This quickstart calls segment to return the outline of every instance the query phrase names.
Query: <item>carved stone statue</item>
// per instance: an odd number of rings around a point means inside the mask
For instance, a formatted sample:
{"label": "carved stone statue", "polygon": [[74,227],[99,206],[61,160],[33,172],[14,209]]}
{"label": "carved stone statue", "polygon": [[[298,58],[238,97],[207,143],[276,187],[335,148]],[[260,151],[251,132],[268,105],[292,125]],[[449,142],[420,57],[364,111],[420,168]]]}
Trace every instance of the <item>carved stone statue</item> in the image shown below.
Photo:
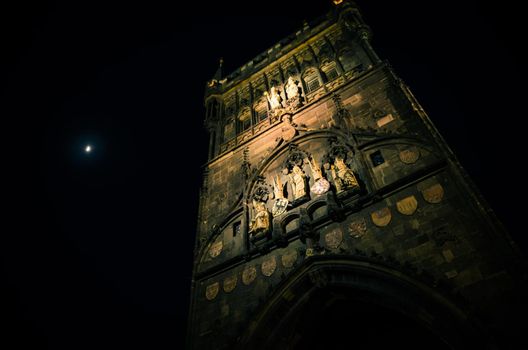
{"label": "carved stone statue", "polygon": [[270,104],[272,110],[283,108],[282,103],[282,99],[279,93],[275,87],[271,87],[269,95],[266,91],[265,94]]}
{"label": "carved stone statue", "polygon": [[314,183],[310,189],[314,193],[318,195],[322,194],[328,191],[330,187],[329,183],[323,176],[322,171],[315,158],[313,157],[308,160],[311,170],[314,181]]}
{"label": "carved stone statue", "polygon": [[253,200],[254,215],[250,222],[249,226],[249,230],[250,238],[257,235],[264,234],[268,232],[270,228],[270,214],[266,207],[265,203],[261,201]]}
{"label": "carved stone statue", "polygon": [[292,77],[290,76],[286,85],[286,91],[288,99],[289,100],[300,97],[299,96],[299,87]]}
{"label": "carved stone statue", "polygon": [[274,195],[276,200],[277,199],[284,198],[283,184],[282,183],[281,179],[277,174],[273,179]]}
{"label": "carved stone statue", "polygon": [[338,193],[347,190],[352,189],[359,188],[359,184],[352,170],[347,166],[342,158],[336,157],[334,162],[334,166],[331,167],[332,175],[334,178],[336,189]]}
{"label": "carved stone statue", "polygon": [[306,186],[305,175],[302,169],[298,165],[294,165],[290,174],[289,175],[291,181],[291,185],[292,189],[293,199],[296,200],[305,196],[306,196]]}
{"label": "carved stone statue", "polygon": [[275,198],[275,202],[272,209],[272,214],[274,217],[278,216],[282,214],[286,211],[289,201],[284,196],[284,187],[282,182],[280,176],[277,175],[273,180],[274,194]]}

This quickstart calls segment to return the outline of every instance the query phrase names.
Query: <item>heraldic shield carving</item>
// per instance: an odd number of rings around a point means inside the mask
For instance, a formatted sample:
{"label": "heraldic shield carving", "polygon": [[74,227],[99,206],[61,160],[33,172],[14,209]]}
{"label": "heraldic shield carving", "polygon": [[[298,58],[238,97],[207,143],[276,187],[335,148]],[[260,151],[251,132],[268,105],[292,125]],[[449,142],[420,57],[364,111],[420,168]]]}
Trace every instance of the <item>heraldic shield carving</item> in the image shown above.
{"label": "heraldic shield carving", "polygon": [[405,215],[411,215],[416,211],[418,203],[415,197],[413,196],[409,196],[397,202],[396,205],[398,212]]}
{"label": "heraldic shield carving", "polygon": [[257,272],[255,266],[249,266],[245,268],[242,273],[242,281],[244,285],[249,285],[255,280]]}
{"label": "heraldic shield carving", "polygon": [[211,246],[209,250],[209,254],[211,258],[215,258],[215,257],[219,256],[222,251],[223,247],[223,241],[221,240],[214,242]]}
{"label": "heraldic shield carving", "polygon": [[444,190],[441,184],[438,183],[422,191],[422,194],[425,200],[429,203],[435,204],[441,202],[444,196]]}
{"label": "heraldic shield carving", "polygon": [[218,294],[220,287],[220,283],[218,282],[216,282],[207,286],[205,292],[206,298],[207,300],[211,300],[215,299]]}
{"label": "heraldic shield carving", "polygon": [[224,279],[223,284],[223,288],[224,292],[229,293],[234,290],[237,284],[237,279],[238,281],[237,275],[235,274]]}
{"label": "heraldic shield carving", "polygon": [[360,218],[360,219],[355,220],[349,224],[349,233],[351,237],[358,239],[364,236],[367,230],[367,224],[365,219],[364,218]]}
{"label": "heraldic shield carving", "polygon": [[261,265],[262,273],[263,275],[268,277],[272,275],[274,272],[277,266],[275,256],[263,261]]}
{"label": "heraldic shield carving", "polygon": [[335,249],[338,248],[341,243],[343,239],[343,235],[341,230],[339,229],[335,229],[325,235],[325,243],[327,247],[331,249]]}
{"label": "heraldic shield carving", "polygon": [[419,158],[420,157],[420,153],[418,149],[414,147],[411,148],[403,150],[399,153],[399,157],[402,162],[406,164],[412,164],[416,162]]}
{"label": "heraldic shield carving", "polygon": [[282,265],[286,268],[292,268],[297,259],[298,255],[296,250],[292,250],[281,256]]}
{"label": "heraldic shield carving", "polygon": [[378,210],[371,213],[371,218],[373,222],[376,226],[382,227],[386,226],[390,223],[392,215],[390,209],[387,207]]}

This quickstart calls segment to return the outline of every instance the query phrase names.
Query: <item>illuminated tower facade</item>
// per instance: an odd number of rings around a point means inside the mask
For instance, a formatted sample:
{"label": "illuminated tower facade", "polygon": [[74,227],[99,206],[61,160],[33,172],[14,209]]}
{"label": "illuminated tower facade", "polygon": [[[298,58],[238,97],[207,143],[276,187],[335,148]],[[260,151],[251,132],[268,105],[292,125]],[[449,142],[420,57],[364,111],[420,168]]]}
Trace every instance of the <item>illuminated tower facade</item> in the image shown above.
{"label": "illuminated tower facade", "polygon": [[523,262],[512,242],[408,88],[386,63],[379,59],[370,44],[371,32],[353,1],[338,2],[327,15],[304,26],[224,78],[221,67],[206,86],[205,103],[206,110],[205,125],[210,134],[209,151],[200,198],[189,325],[188,342],[191,349],[303,349],[321,346],[332,348],[385,345],[436,348],[485,348],[491,344],[505,344],[518,334],[519,326],[512,319],[519,294],[519,277]]}

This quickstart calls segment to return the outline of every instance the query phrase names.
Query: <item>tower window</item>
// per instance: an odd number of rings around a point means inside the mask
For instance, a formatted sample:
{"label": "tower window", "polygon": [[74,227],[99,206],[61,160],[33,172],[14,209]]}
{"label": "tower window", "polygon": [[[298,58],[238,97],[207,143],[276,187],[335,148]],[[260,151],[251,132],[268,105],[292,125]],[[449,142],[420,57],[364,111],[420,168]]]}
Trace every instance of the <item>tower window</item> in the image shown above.
{"label": "tower window", "polygon": [[251,126],[251,113],[249,109],[247,109],[239,116],[238,121],[238,131],[241,132],[242,132],[250,128]]}
{"label": "tower window", "polygon": [[335,62],[329,62],[331,63],[327,63],[322,69],[326,77],[328,82],[335,80],[339,75],[338,71],[337,70]]}
{"label": "tower window", "polygon": [[235,135],[234,121],[231,119],[227,121],[224,127],[224,142],[231,140]]}
{"label": "tower window", "polygon": [[259,107],[255,112],[256,122],[259,122],[267,118],[268,114],[267,115],[267,110],[266,106],[259,106]]}
{"label": "tower window", "polygon": [[374,166],[375,167],[380,165],[384,163],[385,161],[385,160],[380,150],[378,150],[371,154],[370,153],[370,158]]}
{"label": "tower window", "polygon": [[320,83],[319,78],[315,75],[313,76],[308,77],[310,78],[306,78],[306,84],[308,92],[308,93],[312,92],[316,90],[320,87]]}
{"label": "tower window", "polygon": [[328,81],[332,81],[336,79],[338,77],[338,73],[335,67],[325,72],[325,74],[327,78]]}

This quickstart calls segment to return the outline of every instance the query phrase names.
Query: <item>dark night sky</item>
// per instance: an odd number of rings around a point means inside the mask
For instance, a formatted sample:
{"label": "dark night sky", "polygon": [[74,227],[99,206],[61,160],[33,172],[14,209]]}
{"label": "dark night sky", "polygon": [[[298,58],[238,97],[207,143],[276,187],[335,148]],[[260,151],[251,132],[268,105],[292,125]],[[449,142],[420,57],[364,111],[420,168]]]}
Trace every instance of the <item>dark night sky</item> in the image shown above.
{"label": "dark night sky", "polygon": [[[245,2],[242,7],[233,2],[201,3],[184,7],[178,2],[77,2],[65,1],[13,4],[0,10],[3,55],[1,75],[2,127],[4,188],[2,197],[5,206],[0,245],[2,301],[0,311],[6,326],[0,328],[0,347],[12,349],[178,349],[184,344],[198,191],[206,149],[202,103],[204,84],[216,71],[218,57],[224,56],[227,72],[241,65],[300,27],[303,21],[325,13],[331,5],[325,0],[280,2]],[[368,1],[359,1],[374,32],[374,45],[381,57],[388,60],[408,84],[521,248],[527,251],[528,241],[517,229],[523,219],[522,205],[510,202],[522,194],[525,175],[519,167],[525,164],[522,144],[526,71],[517,45],[521,42],[521,11],[502,2],[490,5],[474,1]],[[94,145],[94,154],[83,155],[82,146],[88,141]],[[16,342],[7,348],[1,342]]]}

